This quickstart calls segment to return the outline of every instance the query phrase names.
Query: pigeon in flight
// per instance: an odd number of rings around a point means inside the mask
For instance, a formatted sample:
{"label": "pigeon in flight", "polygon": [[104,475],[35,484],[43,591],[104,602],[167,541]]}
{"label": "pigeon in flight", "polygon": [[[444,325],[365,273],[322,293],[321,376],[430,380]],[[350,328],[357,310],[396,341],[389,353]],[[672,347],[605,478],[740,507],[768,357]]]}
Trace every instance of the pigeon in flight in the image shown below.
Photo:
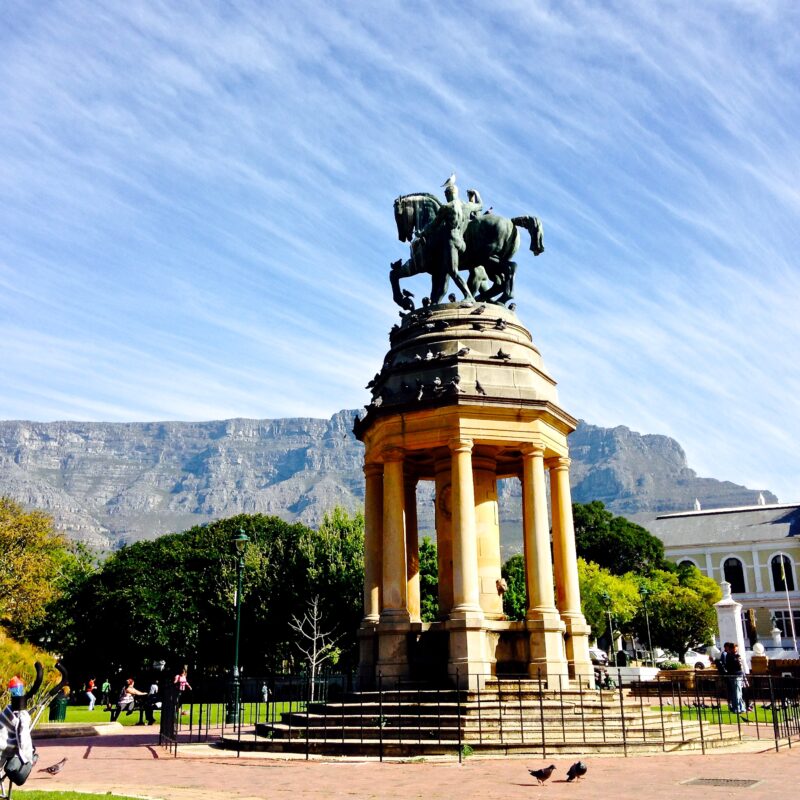
{"label": "pigeon in flight", "polygon": [[567,773],[567,781],[570,782],[574,780],[583,777],[586,773],[588,769],[587,765],[583,761],[578,761],[571,765]]}
{"label": "pigeon in flight", "polygon": [[442,187],[452,186],[455,185],[456,179],[456,173],[452,172],[448,178],[442,185]]}
{"label": "pigeon in flight", "polygon": [[533,770],[529,770],[530,774],[537,779],[539,785],[540,785],[547,781],[550,777],[552,773],[556,768],[552,763],[550,766],[541,769]]}
{"label": "pigeon in flight", "polygon": [[67,757],[64,757],[63,759],[55,764],[48,767],[39,769],[39,772],[45,772],[51,775],[55,775],[59,773],[63,768],[67,760]]}

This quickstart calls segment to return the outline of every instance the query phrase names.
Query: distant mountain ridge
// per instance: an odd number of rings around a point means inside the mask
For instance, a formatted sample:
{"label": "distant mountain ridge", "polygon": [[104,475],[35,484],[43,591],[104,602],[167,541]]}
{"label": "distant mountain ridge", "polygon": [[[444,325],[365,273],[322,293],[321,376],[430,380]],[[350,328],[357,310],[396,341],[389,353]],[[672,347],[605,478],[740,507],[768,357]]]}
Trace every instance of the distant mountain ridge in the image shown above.
{"label": "distant mountain ridge", "polygon": [[[326,419],[292,418],[269,420],[237,419],[203,422],[113,423],[0,421],[0,494],[53,514],[57,525],[72,538],[100,548],[109,548],[243,512],[273,514],[315,526],[327,510],[338,504],[353,509],[363,504],[362,446],[351,434],[355,412],[344,410]],[[607,429],[582,422],[569,439],[574,501],[602,500],[613,512],[636,518],[668,511],[689,510],[697,497],[705,508],[755,504],[761,491],[768,503],[778,499],[767,490],[753,490],[725,481],[697,477],[678,442],[666,436],[638,434],[623,426]],[[519,481],[502,481],[500,489],[501,522],[517,533],[520,526]],[[420,484],[420,529],[432,530],[432,486]]]}

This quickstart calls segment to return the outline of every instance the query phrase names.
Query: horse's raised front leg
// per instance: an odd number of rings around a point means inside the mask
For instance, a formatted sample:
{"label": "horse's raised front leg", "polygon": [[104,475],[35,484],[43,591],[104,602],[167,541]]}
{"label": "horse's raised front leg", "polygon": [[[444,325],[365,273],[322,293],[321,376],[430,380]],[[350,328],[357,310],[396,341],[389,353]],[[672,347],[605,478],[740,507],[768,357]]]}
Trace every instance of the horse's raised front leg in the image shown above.
{"label": "horse's raised front leg", "polygon": [[400,307],[410,311],[414,309],[414,303],[411,297],[407,297],[402,294],[399,283],[401,278],[408,277],[415,273],[411,259],[403,263],[401,259],[392,263],[389,276],[393,292],[393,299]]}

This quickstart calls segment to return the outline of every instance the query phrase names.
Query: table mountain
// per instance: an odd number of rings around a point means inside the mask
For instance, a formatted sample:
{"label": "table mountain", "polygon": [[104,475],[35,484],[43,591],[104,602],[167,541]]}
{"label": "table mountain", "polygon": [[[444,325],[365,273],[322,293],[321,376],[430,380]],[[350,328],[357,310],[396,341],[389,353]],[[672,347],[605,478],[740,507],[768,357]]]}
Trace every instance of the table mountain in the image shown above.
{"label": "table mountain", "polygon": [[[103,550],[242,512],[270,514],[316,526],[326,511],[337,504],[353,509],[363,503],[362,445],[352,436],[353,411],[342,411],[327,419],[293,418],[270,420],[236,419],[206,422],[112,423],[0,421],[0,493],[52,514],[58,526],[73,538]],[[760,491],[695,475],[678,443],[666,436],[641,435],[621,426],[609,430],[583,423],[570,438],[573,496],[576,501],[602,500],[612,511],[636,518],[642,514],[690,509],[696,497],[706,507],[755,504]],[[519,482],[506,480],[499,486],[505,551],[518,550],[520,523]],[[432,485],[419,485],[420,529],[433,529]],[[767,502],[777,501],[773,494],[763,491]]]}

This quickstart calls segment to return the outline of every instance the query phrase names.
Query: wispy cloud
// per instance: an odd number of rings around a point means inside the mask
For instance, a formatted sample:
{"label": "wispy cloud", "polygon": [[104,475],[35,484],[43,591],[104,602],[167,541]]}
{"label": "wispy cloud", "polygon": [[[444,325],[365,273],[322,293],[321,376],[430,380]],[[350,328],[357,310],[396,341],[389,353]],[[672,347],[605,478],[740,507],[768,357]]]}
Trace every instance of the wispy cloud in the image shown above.
{"label": "wispy cloud", "polygon": [[[740,2],[687,9],[686,5],[521,2],[441,3],[422,9],[401,2],[339,6],[324,3],[197,5],[64,2],[36,8],[12,2],[0,40],[0,348],[4,364],[0,416],[9,418],[194,419],[240,416],[326,415],[367,400],[362,385],[380,365],[396,313],[388,292],[388,263],[406,254],[395,233],[390,203],[398,193],[436,189],[452,168],[502,214],[536,213],[545,220],[547,253],[539,259],[519,253],[519,308],[559,385],[565,408],[597,424],[618,424],[677,437],[698,472],[773,489],[784,499],[800,498],[797,346],[800,233],[798,114],[799,12],[795,4]],[[419,295],[427,291],[421,277],[409,283]]]}

